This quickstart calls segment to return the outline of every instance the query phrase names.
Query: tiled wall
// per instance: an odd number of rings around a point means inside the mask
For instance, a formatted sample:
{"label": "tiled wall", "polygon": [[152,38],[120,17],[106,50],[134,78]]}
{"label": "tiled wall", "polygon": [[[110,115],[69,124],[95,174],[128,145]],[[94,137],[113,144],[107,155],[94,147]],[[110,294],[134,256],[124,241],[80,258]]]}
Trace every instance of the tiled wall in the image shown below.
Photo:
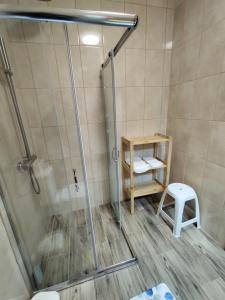
{"label": "tiled wall", "polygon": [[[20,22],[7,22],[7,34],[9,38],[8,48],[10,52],[10,59],[15,72],[14,76],[30,144],[38,157],[43,162],[41,171],[46,174],[51,169],[50,175],[46,175],[46,179],[50,176],[55,183],[57,195],[62,189],[68,200],[57,206],[47,183],[46,188],[49,200],[55,206],[57,211],[83,208],[85,202],[78,141],[72,102],[64,36],[62,25],[42,23]],[[119,109],[118,126],[122,135],[135,136],[152,134],[156,132],[165,132],[166,128],[167,108],[169,89],[171,49],[173,21],[173,1],[106,1],[102,0],[88,1],[52,1],[48,3],[32,0],[29,4],[57,7],[118,11],[139,14],[140,22],[138,27],[115,59],[116,69],[116,90]],[[83,137],[85,142],[85,148],[92,207],[109,201],[109,196],[104,115],[104,104],[102,94],[102,83],[100,79],[100,67],[110,48],[114,46],[125,29],[88,25],[71,25],[69,29],[70,42],[76,75],[76,83],[79,102]],[[86,46],[82,41],[83,35],[94,33],[99,37],[100,43],[96,46]],[[72,167],[77,169],[81,187],[79,194],[74,191]],[[20,0],[12,2],[28,5],[27,1]]]}
{"label": "tiled wall", "polygon": [[[1,25],[1,33],[5,39],[10,60],[13,70],[16,89],[31,149],[38,157],[37,174],[41,183],[44,207],[53,209],[50,213],[68,212],[72,209],[79,209],[84,207],[84,192],[76,126],[73,109],[64,37],[62,26],[57,24],[4,21]],[[53,0],[48,3],[35,0],[11,0],[0,2],[10,4],[44,6],[116,11],[138,14],[140,19],[138,28],[121,50],[115,60],[116,68],[116,91],[119,110],[118,119],[118,125],[122,135],[134,136],[152,134],[159,131],[165,132],[167,121],[167,108],[169,93],[171,46],[173,26],[173,0],[132,0],[128,1],[86,0]],[[88,25],[71,25],[69,29],[70,44],[76,73],[76,84],[88,171],[92,207],[109,201],[109,194],[104,115],[104,104],[102,94],[102,84],[100,78],[100,67],[110,48],[114,46],[125,29]],[[85,46],[82,41],[82,36],[88,33],[94,33],[99,36],[100,44],[96,46]],[[72,172],[73,166],[77,169],[81,187],[78,195],[74,190]]]}
{"label": "tiled wall", "polygon": [[225,1],[195,0],[181,1],[175,11],[174,26],[174,35],[172,59],[171,84],[168,118],[168,133],[174,136],[172,171],[172,181],[182,181],[193,186],[199,195],[200,203],[202,228],[216,240],[225,246],[225,162],[225,82],[224,72],[225,68],[224,62],[225,44]]}
{"label": "tiled wall", "polygon": [[6,232],[1,219],[0,220],[0,271],[2,275],[0,285],[0,299],[5,300],[11,299],[15,299],[22,300],[29,299],[28,291],[25,285],[16,261],[14,256],[11,250],[11,246],[8,239]]}

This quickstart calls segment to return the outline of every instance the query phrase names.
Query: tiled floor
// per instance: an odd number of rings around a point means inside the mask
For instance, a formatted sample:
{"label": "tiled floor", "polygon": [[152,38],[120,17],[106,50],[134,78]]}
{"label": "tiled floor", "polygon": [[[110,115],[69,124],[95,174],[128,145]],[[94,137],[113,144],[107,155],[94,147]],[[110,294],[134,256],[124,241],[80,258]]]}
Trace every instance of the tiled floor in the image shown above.
{"label": "tiled floor", "polygon": [[115,299],[118,300],[127,300],[149,287],[151,287],[161,282],[165,282],[176,296],[177,299],[188,300],[207,300],[211,299],[220,300],[225,300],[225,252],[210,240],[199,230],[194,227],[189,227],[183,232],[180,239],[175,239],[172,234],[171,230],[163,220],[156,217],[152,205],[145,199],[136,200],[136,209],[135,214],[131,216],[128,209],[128,203],[123,204],[124,218],[124,226],[128,234],[132,245],[138,258],[138,264],[129,268],[96,279],[65,290],[61,291],[61,300],[75,300],[79,299],[86,300],[107,300]]}
{"label": "tiled floor", "polygon": [[[42,268],[44,277],[40,287],[43,288],[62,282],[69,280],[76,280],[95,270],[95,265],[93,255],[93,251],[90,233],[88,233],[88,227],[86,223],[85,213],[84,209],[79,211],[75,211],[67,215],[54,217],[50,225],[49,236],[50,240],[51,240],[48,252],[42,257]],[[123,235],[119,229],[115,219],[113,211],[109,204],[98,207],[94,210],[93,219],[96,237],[96,246],[100,267],[101,269],[128,259],[132,258],[129,248],[125,240]]]}

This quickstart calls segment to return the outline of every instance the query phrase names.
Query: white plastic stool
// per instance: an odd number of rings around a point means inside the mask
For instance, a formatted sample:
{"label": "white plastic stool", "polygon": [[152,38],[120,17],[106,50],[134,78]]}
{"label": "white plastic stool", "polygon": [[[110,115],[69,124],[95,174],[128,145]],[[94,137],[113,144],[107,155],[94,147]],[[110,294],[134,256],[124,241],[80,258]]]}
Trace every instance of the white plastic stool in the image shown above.
{"label": "white plastic stool", "polygon": [[[180,237],[180,233],[182,228],[191,224],[196,223],[197,223],[197,228],[200,228],[200,219],[199,204],[197,195],[193,188],[185,184],[179,183],[173,183],[168,185],[163,194],[158,208],[157,215],[159,216],[160,214],[172,224],[173,224],[173,233],[176,237]],[[167,215],[163,209],[163,205],[165,198],[167,194],[168,194],[175,199],[175,217],[174,221],[168,214]],[[187,221],[183,222],[182,221],[185,203],[190,200],[194,200],[195,202],[195,217]]]}

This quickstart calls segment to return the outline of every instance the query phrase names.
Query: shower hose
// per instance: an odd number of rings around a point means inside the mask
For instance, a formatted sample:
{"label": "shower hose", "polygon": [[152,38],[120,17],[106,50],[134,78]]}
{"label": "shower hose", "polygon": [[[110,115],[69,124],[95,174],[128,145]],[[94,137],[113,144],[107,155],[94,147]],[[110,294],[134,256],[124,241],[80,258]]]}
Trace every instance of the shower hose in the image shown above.
{"label": "shower hose", "polygon": [[29,173],[31,182],[33,189],[36,194],[40,194],[41,191],[40,186],[38,180],[35,174],[32,165],[29,169]]}

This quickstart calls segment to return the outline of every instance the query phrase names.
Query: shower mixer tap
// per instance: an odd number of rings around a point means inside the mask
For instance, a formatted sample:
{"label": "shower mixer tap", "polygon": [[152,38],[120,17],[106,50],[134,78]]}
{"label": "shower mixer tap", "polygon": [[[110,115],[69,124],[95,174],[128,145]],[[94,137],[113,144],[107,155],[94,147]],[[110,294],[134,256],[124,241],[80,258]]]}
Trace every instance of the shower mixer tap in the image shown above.
{"label": "shower mixer tap", "polygon": [[17,163],[17,169],[20,171],[27,171],[31,169],[33,164],[36,159],[37,161],[37,157],[36,154],[33,154],[30,158],[26,157],[25,157],[20,161]]}

